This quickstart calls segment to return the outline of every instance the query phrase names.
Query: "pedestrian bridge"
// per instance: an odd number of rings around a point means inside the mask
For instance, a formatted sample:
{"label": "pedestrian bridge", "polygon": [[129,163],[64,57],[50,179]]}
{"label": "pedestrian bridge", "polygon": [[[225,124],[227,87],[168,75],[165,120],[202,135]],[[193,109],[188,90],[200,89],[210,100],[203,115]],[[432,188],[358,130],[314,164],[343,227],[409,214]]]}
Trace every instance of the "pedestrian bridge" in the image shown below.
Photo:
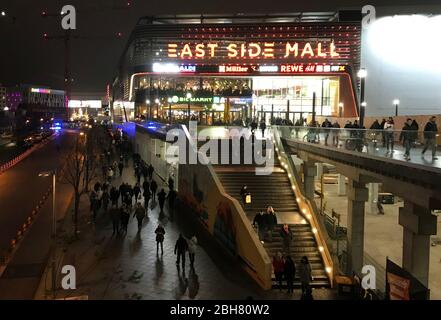
{"label": "pedestrian bridge", "polygon": [[287,162],[305,197],[313,203],[315,189],[314,182],[318,167],[324,163],[333,164],[339,174],[348,178],[348,207],[347,236],[348,240],[347,253],[347,274],[355,273],[361,275],[364,252],[364,227],[365,203],[368,199],[368,185],[381,183],[384,192],[389,192],[404,199],[404,207],[400,208],[398,222],[403,227],[402,266],[428,288],[428,281],[430,250],[430,236],[437,234],[437,218],[432,211],[441,209],[441,160],[432,159],[431,149],[422,156],[424,137],[423,132],[414,132],[413,147],[410,151],[410,160],[405,159],[403,146],[397,144],[402,133],[396,130],[388,137],[389,142],[393,141],[393,152],[383,147],[383,130],[339,129],[277,126],[272,128],[274,142]]}

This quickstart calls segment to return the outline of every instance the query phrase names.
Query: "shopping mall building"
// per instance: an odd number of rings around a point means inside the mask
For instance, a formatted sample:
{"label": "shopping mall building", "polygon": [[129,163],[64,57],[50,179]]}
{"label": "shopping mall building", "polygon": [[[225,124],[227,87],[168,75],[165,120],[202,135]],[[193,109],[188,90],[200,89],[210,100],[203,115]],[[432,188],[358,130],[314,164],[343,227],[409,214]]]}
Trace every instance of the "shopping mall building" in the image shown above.
{"label": "shopping mall building", "polygon": [[174,121],[187,120],[189,116],[203,124],[228,123],[254,118],[278,121],[289,120],[293,122],[312,114],[328,116],[358,117],[358,86],[356,74],[360,67],[361,25],[361,15],[350,12],[323,12],[319,13],[302,13],[279,15],[233,15],[229,16],[193,15],[146,17],[139,20],[120,61],[119,74],[113,84],[113,101],[114,115],[122,120],[138,117],[170,119]]}

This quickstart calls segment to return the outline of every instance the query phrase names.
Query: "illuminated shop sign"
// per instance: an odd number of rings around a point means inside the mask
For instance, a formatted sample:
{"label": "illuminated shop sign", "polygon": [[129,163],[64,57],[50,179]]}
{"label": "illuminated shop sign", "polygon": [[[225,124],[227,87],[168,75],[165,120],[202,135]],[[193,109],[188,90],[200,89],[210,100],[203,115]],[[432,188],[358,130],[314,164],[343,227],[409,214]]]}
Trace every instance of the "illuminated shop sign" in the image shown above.
{"label": "illuminated shop sign", "polygon": [[284,42],[276,47],[276,42],[270,42],[237,43],[221,42],[195,43],[168,43],[168,58],[195,59],[220,57],[229,58],[282,58],[286,59],[299,57],[304,58],[304,57],[335,58],[340,56],[334,42],[305,42],[301,43],[297,42]]}
{"label": "illuminated shop sign", "polygon": [[333,65],[315,65],[295,64],[284,64],[280,66],[280,72],[283,73],[319,73],[324,72],[322,73],[333,72],[342,72],[346,71],[346,70],[345,66]]}
{"label": "illuminated shop sign", "polygon": [[266,65],[264,66],[260,66],[259,68],[259,72],[278,72],[279,68],[277,65],[270,65],[266,66]]}
{"label": "illuminated shop sign", "polygon": [[68,108],[85,108],[98,109],[102,108],[102,101],[100,100],[69,100]]}
{"label": "illuminated shop sign", "polygon": [[194,65],[180,65],[169,63],[164,63],[166,64],[160,63],[154,63],[152,67],[153,72],[160,73],[187,73],[185,72],[191,73],[196,72],[196,66]]}
{"label": "illuminated shop sign", "polygon": [[34,93],[50,94],[51,92],[51,90],[50,89],[36,88],[31,88],[31,92]]}
{"label": "illuminated shop sign", "polygon": [[214,100],[214,97],[194,97],[188,98],[184,96],[173,96],[171,100],[173,104],[182,104],[191,103],[208,104],[212,104]]}
{"label": "illuminated shop sign", "polygon": [[220,66],[219,67],[219,73],[247,73],[254,72],[258,70],[258,67],[256,66],[246,66],[234,65],[230,66],[222,65]]}

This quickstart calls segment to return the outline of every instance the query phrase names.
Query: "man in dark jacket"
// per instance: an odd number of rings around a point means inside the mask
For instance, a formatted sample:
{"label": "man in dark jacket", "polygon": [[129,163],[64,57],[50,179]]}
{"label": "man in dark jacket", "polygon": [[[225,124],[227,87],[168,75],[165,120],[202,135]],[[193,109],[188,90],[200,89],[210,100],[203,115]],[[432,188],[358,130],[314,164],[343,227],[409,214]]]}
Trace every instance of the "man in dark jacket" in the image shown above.
{"label": "man in dark jacket", "polygon": [[112,235],[119,234],[120,230],[121,214],[121,210],[115,207],[116,208],[112,208],[109,213],[111,218],[113,227],[113,231]]}
{"label": "man in dark jacket", "polygon": [[263,211],[261,211],[255,215],[253,222],[253,226],[256,227],[257,225],[258,234],[259,238],[263,244],[264,241],[264,238],[266,226],[266,220],[265,222],[266,217],[264,215]]}
{"label": "man in dark jacket", "polygon": [[428,148],[431,148],[432,154],[432,160],[437,160],[436,153],[436,147],[437,149],[436,140],[436,136],[438,132],[438,130],[436,122],[436,117],[432,116],[425,126],[424,131],[425,146],[422,152],[422,157],[424,157],[424,154]]}
{"label": "man in dark jacket", "polygon": [[155,199],[155,198],[158,186],[156,182],[154,181],[156,180],[152,180],[150,185],[151,193],[153,201],[154,203]]}
{"label": "man in dark jacket", "polygon": [[175,256],[177,253],[177,259],[176,264],[178,267],[182,257],[182,267],[185,268],[185,259],[186,253],[188,249],[188,245],[187,242],[184,237],[180,234],[175,246],[174,252]]}
{"label": "man in dark jacket", "polygon": [[133,217],[136,217],[138,224],[138,232],[141,230],[142,226],[143,219],[145,218],[146,214],[145,215],[146,211],[145,208],[140,204],[142,203],[137,203],[135,211]]}
{"label": "man in dark jacket", "polygon": [[410,159],[410,151],[413,143],[412,139],[413,137],[412,126],[412,119],[408,118],[402,129],[400,136],[400,141],[402,141],[405,149],[404,157],[408,162]]}
{"label": "man in dark jacket", "polygon": [[328,144],[328,141],[330,130],[328,129],[332,127],[332,123],[326,118],[324,122],[323,122],[321,127],[324,129],[322,129],[325,135],[325,146],[329,145]]}
{"label": "man in dark jacket", "polygon": [[161,188],[161,190],[158,194],[158,201],[160,209],[160,212],[163,212],[163,210],[167,194],[166,193],[163,188],[162,190]]}
{"label": "man in dark jacket", "polygon": [[296,270],[295,268],[295,264],[290,255],[287,255],[285,259],[284,270],[284,274],[287,285],[288,293],[293,293],[293,285],[295,277]]}

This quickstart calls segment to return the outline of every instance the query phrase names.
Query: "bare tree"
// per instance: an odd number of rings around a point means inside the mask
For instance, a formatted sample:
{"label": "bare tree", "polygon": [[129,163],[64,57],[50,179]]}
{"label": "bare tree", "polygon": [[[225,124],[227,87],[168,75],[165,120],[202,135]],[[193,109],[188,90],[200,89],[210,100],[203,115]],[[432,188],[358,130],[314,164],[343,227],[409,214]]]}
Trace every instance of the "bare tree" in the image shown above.
{"label": "bare tree", "polygon": [[78,233],[78,214],[81,197],[88,192],[90,185],[97,176],[99,160],[99,146],[97,138],[99,133],[99,128],[91,128],[88,133],[83,133],[77,136],[74,148],[66,155],[66,164],[62,180],[63,182],[72,186],[74,193],[74,233],[76,237]]}

